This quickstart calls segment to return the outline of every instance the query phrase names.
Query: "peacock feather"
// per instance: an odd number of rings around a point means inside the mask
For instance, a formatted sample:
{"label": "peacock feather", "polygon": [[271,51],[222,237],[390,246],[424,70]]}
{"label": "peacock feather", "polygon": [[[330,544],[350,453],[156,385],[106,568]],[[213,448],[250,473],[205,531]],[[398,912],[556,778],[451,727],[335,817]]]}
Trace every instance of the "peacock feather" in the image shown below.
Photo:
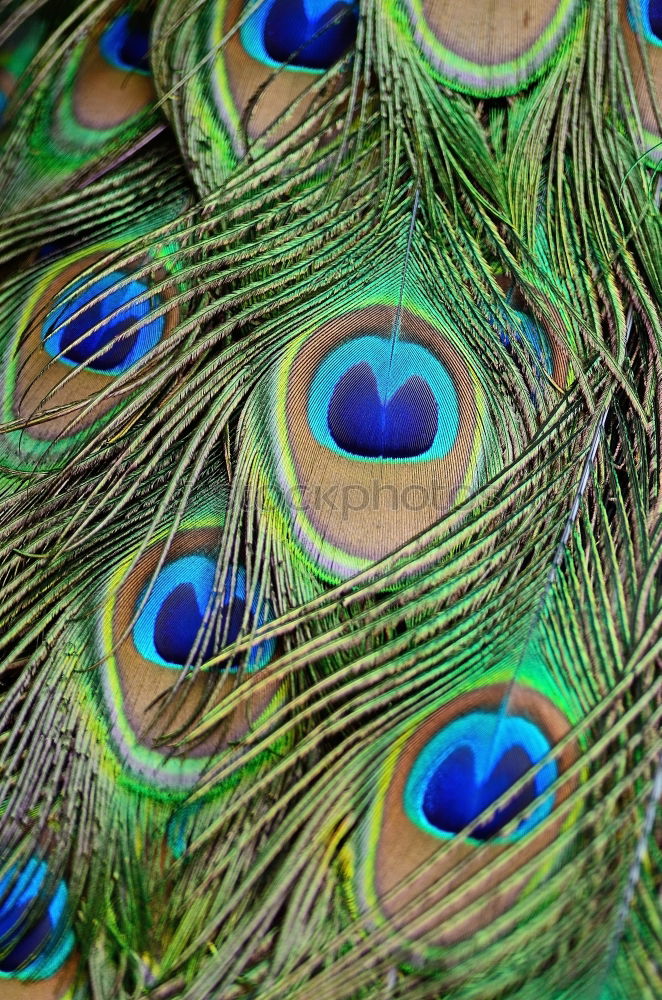
{"label": "peacock feather", "polygon": [[13,126],[4,143],[0,160],[3,172],[2,204],[4,212],[16,212],[39,200],[44,193],[53,194],[101,169],[107,169],[162,130],[153,110],[155,96],[148,56],[149,9],[106,2],[88,11],[85,5],[55,5],[53,33],[30,63],[32,78],[27,79],[13,113]]}
{"label": "peacock feather", "polygon": [[0,553],[0,997],[23,1000],[658,1000],[662,986],[660,794],[662,790],[661,232],[659,222],[661,8],[654,0],[617,0],[449,4],[443,0],[0,1]]}

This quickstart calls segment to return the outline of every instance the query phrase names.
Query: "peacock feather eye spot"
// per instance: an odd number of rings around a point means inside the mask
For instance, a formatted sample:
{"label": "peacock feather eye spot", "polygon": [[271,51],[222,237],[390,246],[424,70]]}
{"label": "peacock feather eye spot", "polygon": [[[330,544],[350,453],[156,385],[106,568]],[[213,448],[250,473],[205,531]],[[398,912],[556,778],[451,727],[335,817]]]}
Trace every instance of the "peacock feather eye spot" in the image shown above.
{"label": "peacock feather eye spot", "polygon": [[[227,578],[217,616],[205,622],[205,616],[214,609],[216,563],[210,556],[191,554],[172,561],[161,570],[145,602],[146,586],[139,597],[138,606],[142,608],[133,630],[134,642],[138,651],[145,659],[169,667],[183,667],[193,658],[203,663],[218,653],[222,645],[229,645],[239,638],[243,626],[262,625],[271,618],[271,609],[267,605],[258,610],[255,604],[246,615],[246,581],[244,568],[237,570],[235,582]],[[248,669],[262,667],[273,655],[274,642],[258,643],[251,651],[248,662]],[[230,669],[237,669],[240,662],[232,660],[229,665]]]}
{"label": "peacock feather eye spot", "polygon": [[288,68],[318,72],[328,69],[354,44],[357,26],[357,3],[342,0],[265,0],[247,19],[241,29],[242,44],[250,56],[267,65],[276,66],[287,64]]}
{"label": "peacock feather eye spot", "polygon": [[[483,479],[493,435],[480,379],[444,321],[432,321],[414,309],[378,301],[346,312],[298,336],[260,389],[266,412],[274,411],[267,424],[270,448],[264,463],[276,475],[284,512],[300,545],[320,574],[329,580],[347,577],[369,562],[391,553],[439,520]],[[257,409],[251,419],[263,425]]]}
{"label": "peacock feather eye spot", "polygon": [[358,808],[365,810],[355,833],[357,899],[369,922],[385,920],[407,943],[436,948],[468,939],[513,906],[534,879],[536,884],[552,870],[545,851],[569,825],[568,801],[580,782],[572,767],[579,757],[579,747],[571,734],[571,722],[560,705],[535,687],[510,680],[494,684],[468,685],[462,693],[422,711],[405,724],[396,739],[385,736],[383,761],[368,779],[358,778],[363,798]]}
{"label": "peacock feather eye spot", "polygon": [[99,43],[101,51],[107,62],[119,69],[148,75],[150,71],[149,60],[149,36],[150,20],[147,14],[141,11],[123,13],[113,20],[103,33]]}
{"label": "peacock feather eye spot", "polygon": [[[502,715],[497,712],[473,712],[454,720],[438,732],[422,751],[414,765],[405,790],[405,807],[410,818],[418,825],[439,836],[456,836],[510,789],[552,749],[548,738],[537,725],[523,717]],[[557,777],[557,765],[553,761],[546,764],[526,782],[506,802],[472,830],[471,837],[477,840],[487,840],[499,835],[502,829],[546,791]],[[552,811],[553,797],[546,797],[518,826],[513,836],[520,836],[535,826]]]}
{"label": "peacock feather eye spot", "polygon": [[328,425],[331,435],[338,446],[351,454],[375,458],[410,458],[425,454],[432,446],[438,430],[438,407],[429,383],[419,375],[410,376],[386,401],[380,397],[375,374],[368,362],[361,362],[352,366],[338,381],[333,391],[328,409]]}
{"label": "peacock feather eye spot", "polygon": [[73,949],[73,938],[67,919],[68,894],[64,882],[59,882],[47,899],[43,896],[48,874],[46,863],[33,860],[28,862],[20,873],[12,868],[0,881],[0,976],[5,978],[36,979],[48,978],[58,970]]}
{"label": "peacock feather eye spot", "polygon": [[165,326],[164,316],[156,317],[136,327],[133,333],[126,333],[130,328],[147,319],[150,312],[160,302],[157,296],[139,301],[135,300],[147,292],[148,286],[140,280],[133,279],[119,288],[113,287],[126,276],[118,272],[95,281],[72,297],[71,293],[84,284],[80,281],[74,284],[60,308],[53,309],[44,324],[42,335],[45,347],[50,356],[71,365],[86,367],[90,370],[108,375],[122,374],[160,341]]}

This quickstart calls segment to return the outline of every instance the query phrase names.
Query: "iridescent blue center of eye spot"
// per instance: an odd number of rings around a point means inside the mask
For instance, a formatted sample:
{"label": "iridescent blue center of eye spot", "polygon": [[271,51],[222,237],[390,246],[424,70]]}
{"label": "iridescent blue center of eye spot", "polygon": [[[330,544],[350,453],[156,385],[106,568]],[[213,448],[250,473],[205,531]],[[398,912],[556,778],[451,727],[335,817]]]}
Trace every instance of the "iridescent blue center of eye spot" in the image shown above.
{"label": "iridescent blue center of eye spot", "polygon": [[431,352],[421,345],[400,341],[393,352],[390,339],[365,334],[333,350],[319,366],[312,381],[308,406],[308,418],[312,434],[318,442],[333,451],[355,459],[402,460],[441,458],[451,450],[456,440],[459,427],[459,402],[453,380],[444,366]]}
{"label": "iridescent blue center of eye spot", "polygon": [[8,98],[6,94],[0,89],[0,123],[1,123],[6,107],[8,103]]}
{"label": "iridescent blue center of eye spot", "polygon": [[71,953],[75,941],[67,919],[68,895],[65,884],[61,881],[48,888],[50,895],[44,898],[48,871],[45,863],[31,859],[19,873],[12,867],[0,881],[0,978],[12,978],[36,980],[48,978],[56,973]]}
{"label": "iridescent blue center of eye spot", "polygon": [[[272,607],[264,601],[259,608],[256,596],[250,611],[246,614],[246,578],[244,568],[237,569],[233,588],[231,579],[227,578],[220,607],[216,609],[214,586],[216,565],[213,559],[204,555],[194,554],[181,557],[163,567],[151,588],[145,586],[138,601],[139,608],[147,592],[148,596],[133,629],[134,644],[141,656],[150,661],[169,668],[181,667],[190,661],[203,662],[217,654],[224,645],[229,645],[239,637],[253,626],[258,627],[273,619]],[[273,655],[276,641],[269,640],[255,646],[250,652],[246,669],[255,670],[265,665]],[[207,613],[216,611],[219,615],[212,621]],[[241,663],[232,661],[229,669],[237,669]]]}
{"label": "iridescent blue center of eye spot", "polygon": [[662,0],[630,0],[628,7],[628,19],[632,28],[646,39],[650,44],[662,46]]}
{"label": "iridescent blue center of eye spot", "polygon": [[652,32],[658,44],[662,44],[662,0],[649,0],[648,11],[649,9],[649,21]]}
{"label": "iridescent blue center of eye spot", "polygon": [[[157,296],[137,302],[136,298],[148,291],[148,285],[133,278],[121,287],[114,287],[126,276],[118,272],[96,280],[78,294],[74,294],[85,282],[78,281],[57,296],[64,304],[51,310],[42,329],[44,347],[50,356],[73,366],[83,366],[94,372],[110,375],[118,375],[127,371],[131,365],[150,351],[160,341],[165,325],[164,316],[159,316],[142,323],[160,302]],[[141,323],[134,331],[121,336],[137,323]]]}
{"label": "iridescent blue center of eye spot", "polygon": [[[406,783],[404,798],[405,810],[411,821],[431,834],[442,838],[455,836],[507,791],[550,751],[551,745],[544,733],[532,722],[522,717],[476,711],[454,720],[436,734],[419,755]],[[558,774],[557,764],[550,760],[500,808],[473,829],[471,839],[484,840],[498,836],[502,828],[528,807],[552,785]],[[553,809],[553,795],[538,802],[508,839],[517,839],[543,820]]]}
{"label": "iridescent blue center of eye spot", "polygon": [[419,375],[411,376],[401,385],[390,399],[384,400],[380,397],[374,372],[367,361],[353,366],[343,375],[334,388],[328,410],[328,426],[335,443],[344,450],[357,456],[379,458],[409,458],[422,455],[432,447],[438,428],[438,407],[429,384]]}
{"label": "iridescent blue center of eye spot", "polygon": [[278,67],[285,63],[289,69],[310,72],[322,72],[332,66],[353,45],[356,36],[358,3],[353,0],[263,0],[248,17],[240,29],[241,42],[245,50],[251,57],[268,66]]}
{"label": "iridescent blue center of eye spot", "polygon": [[0,972],[8,973],[17,971],[26,965],[34,957],[43,952],[53,934],[55,929],[47,911],[22,934],[16,935],[16,929],[21,927],[28,910],[28,904],[24,906],[18,905],[4,910],[0,915],[0,937],[8,941],[10,950],[0,958]]}
{"label": "iridescent blue center of eye spot", "polygon": [[99,43],[100,49],[107,62],[119,69],[149,75],[150,69],[148,58],[149,50],[149,19],[145,12],[126,12],[115,18],[102,34]]}

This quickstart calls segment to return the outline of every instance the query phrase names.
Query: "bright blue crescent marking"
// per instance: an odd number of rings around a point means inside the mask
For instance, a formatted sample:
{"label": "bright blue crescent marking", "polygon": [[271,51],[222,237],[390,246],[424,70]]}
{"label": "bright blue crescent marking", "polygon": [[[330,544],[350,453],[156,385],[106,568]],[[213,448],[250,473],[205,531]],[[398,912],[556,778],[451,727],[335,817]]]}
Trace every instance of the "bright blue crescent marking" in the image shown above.
{"label": "bright blue crescent marking", "polygon": [[150,71],[148,59],[149,47],[149,39],[147,26],[140,21],[133,12],[125,12],[113,20],[103,33],[99,42],[100,49],[107,62],[119,69],[139,73],[143,75],[150,75]]}
{"label": "bright blue crescent marking", "polygon": [[178,859],[184,854],[192,838],[191,834],[197,815],[201,809],[198,803],[191,805],[184,805],[175,812],[168,821],[166,829],[167,841],[173,856]]}
{"label": "bright blue crescent marking", "polygon": [[[407,462],[443,458],[454,447],[459,427],[459,401],[453,381],[445,367],[431,352],[421,345],[400,341],[392,357],[391,340],[373,335],[363,335],[336,348],[320,363],[311,384],[308,408],[308,418],[311,432],[316,440],[331,451],[357,461],[394,462]],[[386,403],[408,379],[415,377],[423,378],[432,391],[438,412],[437,430],[431,445],[423,452],[412,458],[389,458],[357,456],[339,447],[331,432],[328,421],[329,405],[338,382],[352,368],[367,361],[373,371],[381,400]]]}
{"label": "bright blue crescent marking", "polygon": [[177,859],[181,858],[185,852],[188,845],[188,816],[179,812],[174,814],[168,822],[167,827],[167,841],[173,856]]}
{"label": "bright blue crescent marking", "polygon": [[[547,738],[535,724],[523,718],[492,712],[476,711],[455,719],[436,734],[419,754],[407,780],[404,793],[404,807],[409,820],[437,838],[448,839],[475,818],[519,779],[529,765],[521,766],[510,779],[498,770],[503,760],[508,764],[515,754],[515,762],[521,765],[523,756],[534,765],[550,751],[551,746]],[[483,832],[477,827],[478,839],[486,839],[493,836],[534,797],[521,794],[514,797],[520,800],[511,809],[499,810],[492,820],[485,823]],[[518,839],[535,827],[553,810],[553,795],[541,800],[506,840]],[[558,771],[556,763],[551,761],[544,765],[532,780],[535,796],[543,794],[556,779]],[[435,815],[435,823],[430,821],[429,815]]]}
{"label": "bright blue crescent marking", "polygon": [[[166,649],[167,639],[158,638],[178,625],[186,636],[184,643],[191,651],[197,638],[196,648],[203,660],[220,651],[214,643],[216,627],[208,638],[204,631],[197,640],[206,610],[212,603],[216,566],[215,561],[207,555],[192,554],[177,559],[163,567],[152,587],[147,600],[134,626],[133,639],[136,648],[142,657],[161,666],[180,670],[184,663],[165,659],[157,648]],[[222,608],[231,611],[228,625],[227,644],[237,638],[243,615],[243,604],[246,598],[246,574],[242,566],[236,571],[234,593],[231,589],[231,578],[226,579]],[[251,651],[246,667],[247,671],[258,670],[271,659],[275,648],[275,639],[257,644]],[[258,627],[274,618],[270,603],[264,602],[257,613],[258,598],[256,594],[249,619]],[[177,617],[177,592],[181,593],[185,587],[184,596],[191,594],[197,607],[190,607],[190,602],[180,601],[182,617]],[[160,616],[172,601],[172,619],[164,625]],[[171,647],[176,649],[179,637],[175,633],[170,640]],[[137,603],[139,607],[147,589],[146,585]],[[238,605],[241,609],[241,617],[233,613]]]}
{"label": "bright blue crescent marking", "polygon": [[[551,349],[548,337],[543,328],[528,314],[519,310],[513,310],[519,318],[524,336],[532,350],[537,360],[543,367],[548,375],[553,375],[553,361]],[[510,347],[511,342],[509,334],[499,325],[499,332],[501,341],[506,347]],[[521,338],[517,334],[516,338],[521,344]]]}
{"label": "bright blue crescent marking", "polygon": [[[148,286],[140,280],[131,280],[121,288],[111,291],[118,282],[127,276],[120,273],[113,273],[95,281],[79,295],[64,303],[59,310],[56,305],[50,312],[42,327],[42,338],[45,349],[50,356],[74,367],[82,366],[93,372],[108,375],[120,375],[155,346],[161,338],[165,324],[163,316],[157,317],[138,327],[134,333],[116,340],[119,335],[137,322],[146,319],[158,300],[157,296],[136,303],[134,299],[148,291]],[[57,296],[62,301],[84,284],[84,280],[79,280]],[[94,354],[98,354],[91,365],[85,364]],[[97,303],[93,303],[94,297],[102,296]],[[100,328],[88,334],[98,323]],[[73,315],[81,308],[79,316]]]}
{"label": "bright blue crescent marking", "polygon": [[517,311],[521,321],[525,338],[533,350],[538,361],[550,376],[553,372],[553,362],[551,350],[548,338],[545,332],[540,326],[532,317],[525,313]]}
{"label": "bright blue crescent marking", "polygon": [[255,8],[240,28],[241,43],[248,55],[267,66],[279,69],[285,62],[289,71],[312,73],[321,73],[332,66],[354,42],[357,22],[357,0],[257,0]]}
{"label": "bright blue crescent marking", "polygon": [[629,0],[628,7],[628,19],[632,29],[642,36],[651,44],[662,47],[662,0]]}
{"label": "bright blue crescent marking", "polygon": [[[57,883],[43,916],[35,928],[21,934],[20,925],[29,907],[41,895],[47,879],[48,869],[44,862],[30,859],[18,875],[16,868],[12,867],[0,881],[0,953],[7,951],[4,958],[0,958],[0,979],[41,980],[51,977],[59,970],[71,953],[74,946],[74,936],[68,921],[68,893],[63,880]],[[21,968],[2,969],[2,964],[9,966],[16,955],[24,951],[29,953],[33,950],[41,952]]]}

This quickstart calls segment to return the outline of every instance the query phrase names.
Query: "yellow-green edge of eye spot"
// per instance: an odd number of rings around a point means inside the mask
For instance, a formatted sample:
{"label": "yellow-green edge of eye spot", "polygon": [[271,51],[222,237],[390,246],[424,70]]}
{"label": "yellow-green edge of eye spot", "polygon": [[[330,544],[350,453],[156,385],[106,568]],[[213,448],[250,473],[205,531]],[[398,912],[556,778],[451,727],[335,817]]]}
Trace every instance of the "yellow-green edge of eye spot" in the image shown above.
{"label": "yellow-green edge of eye spot", "polygon": [[[389,6],[393,19],[412,43],[416,41],[415,34],[419,34],[423,43],[423,55],[433,74],[443,83],[448,85],[448,79],[434,63],[430,53],[439,52],[441,60],[461,74],[460,79],[453,79],[453,88],[470,93],[484,94],[487,89],[462,78],[462,74],[469,76],[479,75],[485,72],[487,66],[464,58],[442,44],[427,23],[421,0],[411,0],[412,12],[418,19],[416,27],[402,5],[391,1]],[[562,0],[548,26],[526,53],[526,57],[534,61],[548,48],[549,52],[527,76],[529,82],[542,73],[552,60],[563,41],[563,23],[568,22],[568,31],[576,31],[579,20],[579,11],[583,5],[581,0]],[[509,83],[509,78],[516,77],[522,65],[521,60],[515,59],[499,64],[493,64],[488,67],[498,78],[494,83],[494,94],[506,94],[521,89],[526,84],[522,81]]]}
{"label": "yellow-green edge of eye spot", "polygon": [[221,43],[224,37],[223,22],[227,4],[224,0],[215,5],[215,14],[211,31],[212,51],[216,53],[211,73],[215,92],[222,101],[222,112],[228,119],[220,127],[212,115],[204,114],[205,126],[212,135],[212,140],[218,144],[222,161],[229,166],[235,166],[240,154],[232,140],[232,130],[239,137],[242,131],[241,119],[237,112],[227,76]]}

